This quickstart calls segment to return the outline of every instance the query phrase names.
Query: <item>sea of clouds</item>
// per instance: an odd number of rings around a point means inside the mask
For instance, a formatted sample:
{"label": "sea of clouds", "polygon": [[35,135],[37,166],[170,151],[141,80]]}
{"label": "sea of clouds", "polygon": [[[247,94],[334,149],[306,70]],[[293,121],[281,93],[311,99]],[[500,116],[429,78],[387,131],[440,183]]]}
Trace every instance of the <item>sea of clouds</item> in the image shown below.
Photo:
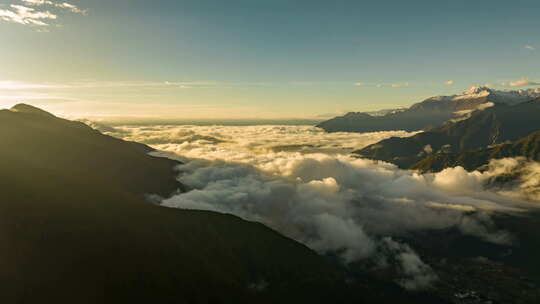
{"label": "sea of clouds", "polygon": [[[508,159],[493,161],[488,170],[469,172],[460,167],[447,169],[438,173],[421,174],[410,170],[402,170],[391,164],[351,157],[350,152],[389,137],[414,135],[403,131],[366,133],[328,133],[311,126],[123,126],[101,130],[111,135],[148,144],[160,151],[154,155],[176,158],[185,163],[179,166],[179,180],[193,190],[162,199],[161,205],[174,208],[209,210],[237,215],[245,219],[261,222],[321,253],[338,254],[345,263],[371,259],[382,269],[391,261],[398,264],[400,274],[396,281],[409,290],[429,287],[437,278],[431,267],[424,262],[409,245],[398,241],[401,236],[418,231],[448,229],[456,229],[464,235],[473,236],[482,241],[509,246],[514,239],[511,234],[496,227],[491,216],[494,212],[521,212],[534,206],[534,200],[540,199],[536,187],[540,181],[540,165],[528,163],[521,159]],[[503,189],[492,182],[498,175],[520,169],[524,178]]]}

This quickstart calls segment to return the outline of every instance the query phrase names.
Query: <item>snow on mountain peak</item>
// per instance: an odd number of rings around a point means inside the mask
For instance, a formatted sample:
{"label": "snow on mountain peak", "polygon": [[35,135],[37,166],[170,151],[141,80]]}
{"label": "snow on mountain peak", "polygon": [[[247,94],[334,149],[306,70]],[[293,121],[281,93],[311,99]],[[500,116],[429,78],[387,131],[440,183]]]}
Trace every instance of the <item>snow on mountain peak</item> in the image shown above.
{"label": "snow on mountain peak", "polygon": [[463,95],[476,95],[480,94],[485,93],[485,92],[490,93],[493,91],[490,87],[484,86],[473,86],[463,93]]}
{"label": "snow on mountain peak", "polygon": [[540,88],[531,89],[511,90],[498,90],[485,86],[472,86],[469,90],[465,91],[462,95],[458,95],[450,96],[451,99],[455,101],[460,100],[479,98],[483,97],[487,97],[491,102],[509,104],[515,104],[532,100],[540,97]]}

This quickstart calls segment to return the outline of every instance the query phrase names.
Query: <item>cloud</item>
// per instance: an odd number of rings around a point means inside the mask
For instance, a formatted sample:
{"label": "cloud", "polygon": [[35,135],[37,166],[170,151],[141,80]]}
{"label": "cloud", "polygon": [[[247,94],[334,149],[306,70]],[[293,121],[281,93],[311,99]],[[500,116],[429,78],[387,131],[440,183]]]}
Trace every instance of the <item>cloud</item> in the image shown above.
{"label": "cloud", "polygon": [[42,20],[52,20],[57,19],[57,15],[54,14],[48,11],[36,11],[35,9],[19,5],[13,5],[13,4],[9,6],[15,10],[8,10],[0,9],[0,20],[26,25],[43,26],[47,26],[50,25]]}
{"label": "cloud", "polygon": [[244,83],[240,82],[236,83],[230,82],[202,81],[162,81],[164,82],[156,81],[78,81],[58,83],[47,82],[43,83],[37,83],[8,80],[0,80],[0,89],[18,90],[21,89],[64,89],[99,88],[127,88],[131,87],[144,88],[154,88],[159,87],[163,88],[190,89],[204,89],[223,88],[240,87],[261,86],[268,85],[270,84],[258,83]]}
{"label": "cloud", "polygon": [[445,82],[444,85],[449,86],[453,86],[454,85],[454,81],[453,80],[449,80]]}
{"label": "cloud", "polygon": [[514,87],[536,86],[540,86],[540,82],[536,81],[532,81],[525,77],[515,81],[507,82],[502,83],[503,86]]}
{"label": "cloud", "polygon": [[536,48],[534,46],[527,44],[522,47],[529,50],[536,50]]}
{"label": "cloud", "polygon": [[[499,192],[512,197],[536,201],[540,201],[540,163],[536,162],[530,162],[523,158],[507,158],[503,159],[495,160],[489,164],[489,168],[495,178],[491,182],[497,187],[499,187]],[[509,186],[497,183],[496,176],[514,176],[517,178],[517,182]]]}
{"label": "cloud", "polygon": [[412,250],[405,252],[387,252],[387,244],[382,240],[401,236],[423,230],[456,228],[464,234],[497,244],[509,244],[513,238],[506,232],[498,230],[490,220],[489,211],[511,209],[511,199],[483,191],[482,185],[483,175],[479,173],[467,173],[461,168],[449,170],[438,175],[417,175],[411,172],[402,171],[390,165],[380,164],[365,160],[323,155],[274,156],[273,164],[253,162],[257,167],[251,164],[232,163],[221,160],[192,160],[179,168],[181,173],[180,180],[195,190],[163,200],[163,206],[186,209],[201,209],[234,214],[249,220],[259,221],[304,244],[322,253],[338,253],[346,263],[366,259],[402,259],[402,276],[399,280],[404,287],[413,289],[427,286],[435,277],[430,270]]}
{"label": "cloud", "polygon": [[[58,15],[47,10],[38,9],[32,8],[46,5],[55,8],[68,10],[73,13],[86,14],[86,10],[83,10],[72,4],[64,2],[55,2],[47,0],[19,0],[26,5],[33,6],[31,7],[21,5],[11,4],[9,9],[0,9],[0,20],[2,21],[26,25],[41,27],[46,27],[51,25],[51,21],[58,19]],[[47,32],[50,30],[41,28],[36,31],[38,32]]]}
{"label": "cloud", "polygon": [[[224,88],[231,87],[232,85],[225,83],[206,81],[198,81],[176,82],[171,82],[167,81],[163,83],[166,86],[174,87],[183,89],[198,88]],[[153,84],[156,85],[160,85],[158,84]]]}
{"label": "cloud", "polygon": [[0,89],[5,90],[24,90],[47,89],[55,89],[70,88],[70,86],[68,85],[61,84],[39,83],[28,83],[16,81],[0,81]]}
{"label": "cloud", "polygon": [[362,87],[366,85],[366,83],[361,82],[357,82],[353,85],[360,87]]}
{"label": "cloud", "polygon": [[[387,251],[390,251],[390,256],[394,258],[394,263],[397,263],[400,268],[400,272],[401,276],[397,280],[398,283],[407,290],[421,290],[430,287],[432,283],[438,279],[437,275],[433,271],[430,266],[424,263],[411,247],[406,244],[402,244],[395,241],[391,238],[387,237],[382,240],[382,244],[384,244]],[[388,258],[386,255],[383,259],[382,263],[388,264]]]}
{"label": "cloud", "polygon": [[36,6],[41,6],[45,5],[52,6],[57,8],[66,9],[74,13],[85,14],[86,14],[86,10],[81,9],[75,5],[65,2],[57,2],[46,0],[20,0],[23,2],[27,4],[27,5]]}
{"label": "cloud", "polygon": [[390,86],[393,88],[401,88],[408,87],[411,85],[407,82],[402,82],[404,83],[395,83]]}
{"label": "cloud", "polygon": [[503,161],[492,163],[490,169],[484,172],[468,172],[459,167],[432,174],[419,174],[413,171],[401,170],[390,164],[349,157],[349,151],[391,136],[409,136],[407,132],[347,133],[325,133],[316,128],[299,126],[261,126],[239,127],[213,126],[121,126],[109,134],[150,144],[161,151],[157,155],[179,158],[186,163],[179,168],[179,180],[194,190],[162,200],[162,205],[173,208],[201,209],[234,214],[248,220],[261,222],[321,253],[336,253],[346,262],[371,260],[381,267],[393,267],[397,270],[396,282],[408,289],[425,289],[438,277],[433,271],[409,245],[398,240],[415,232],[452,229],[486,242],[509,246],[514,239],[508,232],[498,229],[490,217],[492,212],[519,212],[533,205],[524,199],[536,199],[535,185],[540,184],[540,168],[533,167],[523,175],[523,181],[506,189],[494,188],[491,182],[497,175],[517,168],[519,162]]}
{"label": "cloud", "polygon": [[[124,127],[120,128],[129,134],[126,139],[152,145],[161,150],[171,151],[190,158],[201,158],[201,156],[209,160],[225,159],[236,162],[251,163],[257,159],[257,163],[270,164],[272,158],[277,158],[281,155],[320,153],[347,155],[359,147],[366,146],[390,137],[404,137],[417,134],[403,131],[378,132],[366,133],[345,133],[341,132],[327,133],[321,129],[309,126],[174,126],[154,126],[150,128]],[[217,146],[211,145],[204,141],[185,141],[195,135],[202,137],[210,137],[220,139],[223,143]]]}

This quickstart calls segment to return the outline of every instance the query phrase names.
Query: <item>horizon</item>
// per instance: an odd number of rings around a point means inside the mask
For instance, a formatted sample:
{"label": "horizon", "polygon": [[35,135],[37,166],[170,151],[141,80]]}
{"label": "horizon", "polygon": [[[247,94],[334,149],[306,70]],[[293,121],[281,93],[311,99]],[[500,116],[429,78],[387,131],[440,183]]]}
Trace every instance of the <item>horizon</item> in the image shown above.
{"label": "horizon", "polygon": [[342,116],[348,113],[366,113],[376,117],[380,115],[377,113],[393,110],[403,110],[408,108],[415,104],[434,97],[460,96],[472,90],[478,89],[485,89],[503,92],[520,92],[529,90],[538,91],[540,88],[525,88],[498,89],[491,86],[482,85],[484,86],[472,86],[467,89],[455,94],[447,95],[435,95],[426,97],[418,101],[393,108],[379,108],[363,111],[355,111],[355,110],[321,114],[305,117],[296,116],[284,117],[257,117],[256,115],[248,116],[200,117],[187,117],[173,114],[165,115],[161,113],[147,114],[149,113],[124,115],[116,113],[110,113],[106,114],[82,112],[66,110],[54,104],[35,102],[27,102],[21,101],[5,103],[0,102],[0,110],[4,109],[8,110],[17,105],[24,104],[36,107],[44,110],[59,117],[67,119],[83,120],[87,119],[91,121],[104,123],[112,125],[144,125],[159,124],[182,125],[229,125],[233,126],[250,125],[314,125],[332,118]]}
{"label": "horizon", "polygon": [[91,1],[72,1],[0,0],[0,34],[4,39],[0,65],[0,108],[22,102],[35,105],[59,115],[83,117],[158,117],[182,119],[323,119],[353,111],[358,112],[404,107],[432,96],[457,94],[474,85],[486,85],[502,89],[537,88],[540,84],[540,41],[534,37],[540,22],[534,13],[540,8],[539,2],[525,0],[513,5],[503,1],[455,1],[443,5],[421,0],[407,3],[392,1],[376,3],[309,1],[274,1],[255,5],[249,1],[233,1],[224,7],[214,0],[196,1]]}

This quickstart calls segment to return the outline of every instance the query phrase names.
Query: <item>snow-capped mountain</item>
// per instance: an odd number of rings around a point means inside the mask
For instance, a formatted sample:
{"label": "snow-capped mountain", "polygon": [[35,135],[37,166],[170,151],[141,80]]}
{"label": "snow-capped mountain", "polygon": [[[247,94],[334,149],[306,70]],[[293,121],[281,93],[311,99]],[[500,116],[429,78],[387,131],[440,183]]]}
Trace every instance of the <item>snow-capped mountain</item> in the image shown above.
{"label": "snow-capped mountain", "polygon": [[467,118],[475,111],[481,111],[499,104],[514,105],[540,98],[540,88],[517,90],[498,90],[484,86],[474,86],[461,94],[448,96],[435,96],[415,104],[406,109],[375,112],[354,112],[322,122],[317,126],[329,132],[369,132],[395,130],[403,130],[412,131],[432,128],[442,124],[447,121],[459,121]]}
{"label": "snow-capped mountain", "polygon": [[458,95],[430,97],[424,101],[459,101],[479,99],[485,98],[494,103],[515,104],[531,100],[540,97],[540,88],[525,89],[517,90],[498,90],[484,86],[474,86]]}

